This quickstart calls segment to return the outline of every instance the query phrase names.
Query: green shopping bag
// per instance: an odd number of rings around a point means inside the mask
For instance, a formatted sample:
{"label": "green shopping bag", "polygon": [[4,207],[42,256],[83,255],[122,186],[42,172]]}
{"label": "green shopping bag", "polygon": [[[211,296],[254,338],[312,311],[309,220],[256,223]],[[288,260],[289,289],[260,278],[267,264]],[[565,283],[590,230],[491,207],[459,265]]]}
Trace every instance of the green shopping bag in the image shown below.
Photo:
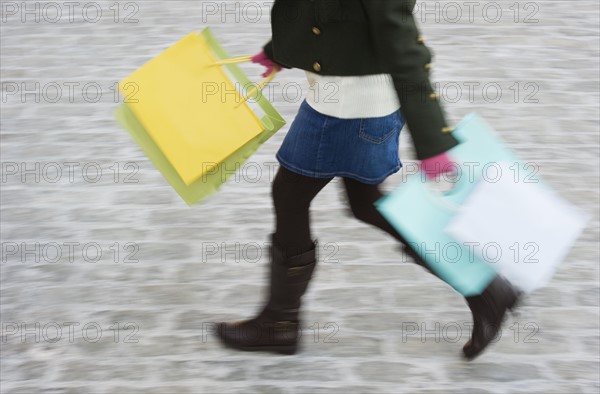
{"label": "green shopping bag", "polygon": [[[228,94],[221,100],[206,102],[198,91],[198,86],[205,82],[226,84],[229,93],[235,85],[252,86],[251,82],[235,63],[248,61],[250,57],[230,58],[208,28],[199,33],[192,33],[138,70],[122,84],[121,89],[125,93],[124,85],[137,82],[139,91],[144,94],[137,102],[124,103],[117,110],[115,115],[120,124],[134,139],[159,171],[187,204],[191,205],[216,192],[232,174],[231,168],[238,168],[265,142],[286,123],[264,95],[258,95],[255,102],[263,113],[259,119],[246,100],[253,92],[244,97]],[[216,125],[213,112],[225,117],[222,122],[238,126],[239,130],[216,124],[222,129],[218,132],[210,130]],[[162,70],[178,69],[178,63],[185,62],[180,66],[181,72],[160,74]],[[273,74],[251,91],[259,90],[275,75]],[[177,93],[178,104],[173,107],[173,90]],[[222,65],[229,74],[216,69]],[[234,121],[228,116],[237,116],[242,120]],[[249,121],[248,130],[240,130]],[[208,75],[212,78],[206,81],[200,79]],[[202,127],[204,118],[208,126]],[[198,56],[193,55],[197,47]],[[195,62],[191,68],[189,62]]]}

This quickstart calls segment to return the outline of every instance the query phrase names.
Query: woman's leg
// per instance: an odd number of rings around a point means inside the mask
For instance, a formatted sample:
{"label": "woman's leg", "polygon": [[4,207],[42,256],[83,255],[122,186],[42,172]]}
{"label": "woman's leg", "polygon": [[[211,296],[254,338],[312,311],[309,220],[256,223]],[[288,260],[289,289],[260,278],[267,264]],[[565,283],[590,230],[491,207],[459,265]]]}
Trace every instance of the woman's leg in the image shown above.
{"label": "woman's leg", "polygon": [[350,178],[343,178],[350,207],[355,217],[364,222],[379,228],[385,231],[404,244],[406,244],[406,241],[381,214],[375,207],[374,203],[383,196],[380,190],[379,185],[375,184],[366,184]]}
{"label": "woman's leg", "polygon": [[310,249],[313,245],[310,230],[309,208],[312,201],[321,190],[330,182],[332,178],[314,178],[301,175],[280,167],[272,185],[272,194],[276,217],[275,230],[273,239],[285,252],[289,256],[298,254]]}
{"label": "woman's leg", "polygon": [[[500,276],[496,276],[481,295],[465,298],[473,315],[473,329],[471,338],[463,348],[463,355],[470,360],[478,356],[496,336],[501,325],[506,311],[515,307],[521,294]],[[344,178],[345,185],[351,209],[357,219],[375,226],[387,232],[404,244],[409,255],[414,258],[416,263],[422,266],[435,275],[427,266],[425,262],[397,231],[390,225],[374,206],[374,202],[382,196],[378,185],[369,185],[352,179]]]}
{"label": "woman's leg", "polygon": [[374,204],[383,195],[378,184],[366,184],[350,178],[344,178],[344,183],[350,208],[356,218],[366,223],[374,226],[388,233],[404,245],[403,251],[413,259],[418,264],[433,274],[432,272],[417,252],[407,241],[383,216],[376,208]]}
{"label": "woman's leg", "polygon": [[218,324],[218,335],[226,345],[239,350],[257,350],[291,354],[296,353],[300,327],[299,313],[301,305],[301,299],[307,288],[316,264],[317,251],[315,243],[311,238],[309,222],[309,213],[310,203],[318,193],[331,179],[321,179],[302,176],[280,167],[273,184],[273,195],[276,217],[276,230],[272,237],[270,277],[268,300],[256,318],[240,322],[224,323]]}

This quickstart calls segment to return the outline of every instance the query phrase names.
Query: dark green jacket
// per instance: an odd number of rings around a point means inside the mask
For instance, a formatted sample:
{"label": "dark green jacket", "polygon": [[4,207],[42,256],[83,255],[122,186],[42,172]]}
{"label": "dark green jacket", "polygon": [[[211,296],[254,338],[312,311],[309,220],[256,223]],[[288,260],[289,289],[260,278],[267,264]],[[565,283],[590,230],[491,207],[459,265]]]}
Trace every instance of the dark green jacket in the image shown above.
{"label": "dark green jacket", "polygon": [[265,54],[280,65],[290,68],[297,68],[325,75],[347,76],[386,73],[392,76],[404,116],[412,135],[418,158],[422,160],[444,152],[455,146],[458,142],[451,134],[452,129],[447,125],[437,96],[433,91],[429,78],[431,66],[431,55],[419,33],[412,13],[416,0],[276,0],[271,12],[272,40],[264,46]]}

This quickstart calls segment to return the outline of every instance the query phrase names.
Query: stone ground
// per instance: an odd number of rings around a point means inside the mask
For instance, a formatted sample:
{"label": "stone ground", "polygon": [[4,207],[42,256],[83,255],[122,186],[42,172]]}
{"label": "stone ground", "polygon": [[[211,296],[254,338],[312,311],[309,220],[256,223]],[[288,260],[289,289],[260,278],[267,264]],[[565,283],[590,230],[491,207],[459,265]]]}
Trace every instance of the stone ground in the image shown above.
{"label": "stone ground", "polygon": [[[495,2],[419,2],[416,12],[423,31],[436,56],[434,72],[451,122],[474,110],[491,122],[505,140],[566,198],[590,213],[592,220],[548,287],[529,296],[519,315],[510,317],[497,344],[473,363],[463,362],[458,355],[469,334],[470,315],[460,296],[428,274],[401,258],[391,238],[348,217],[340,182],[332,183],[316,198],[312,213],[315,236],[320,239],[320,265],[307,297],[302,352],[292,357],[239,353],[221,348],[211,330],[214,321],[252,316],[262,301],[266,270],[266,244],[273,222],[269,185],[276,167],[274,156],[307,89],[303,73],[297,70],[282,72],[269,96],[288,122],[217,195],[192,208],[187,207],[114,120],[116,82],[189,32],[209,25],[231,54],[254,54],[269,37],[269,2],[150,1],[132,2],[1,2],[2,154],[2,221],[1,306],[2,334],[1,391],[7,393],[184,393],[188,392],[341,393],[375,392],[388,393],[597,393],[599,389],[599,122],[598,1],[578,0]],[[407,131],[403,132],[401,153],[407,169],[415,161]],[[402,172],[387,179],[384,189],[391,190],[403,180]],[[258,81],[260,69],[249,64],[244,69]]]}

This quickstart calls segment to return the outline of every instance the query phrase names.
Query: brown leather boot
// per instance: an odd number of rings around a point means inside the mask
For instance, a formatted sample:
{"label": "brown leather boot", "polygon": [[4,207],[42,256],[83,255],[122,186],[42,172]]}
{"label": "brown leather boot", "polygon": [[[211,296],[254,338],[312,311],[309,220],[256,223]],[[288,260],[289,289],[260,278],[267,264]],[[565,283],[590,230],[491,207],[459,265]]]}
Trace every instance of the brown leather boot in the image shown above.
{"label": "brown leather boot", "polygon": [[227,323],[218,323],[217,328],[218,337],[228,347],[245,351],[266,351],[284,354],[293,354],[297,351],[300,332],[300,325],[299,312],[301,304],[301,298],[307,288],[316,264],[316,241],[310,250],[295,256],[286,256],[283,250],[272,240],[271,249],[271,266],[269,300],[258,316],[250,320]]}
{"label": "brown leather boot", "polygon": [[517,305],[520,300],[522,293],[511,285],[508,281],[498,274],[494,279],[479,296],[465,297],[473,316],[473,323],[472,338],[463,346],[463,354],[466,359],[472,360],[478,356],[488,346],[491,341],[495,339],[502,324],[507,310],[513,310]]}

